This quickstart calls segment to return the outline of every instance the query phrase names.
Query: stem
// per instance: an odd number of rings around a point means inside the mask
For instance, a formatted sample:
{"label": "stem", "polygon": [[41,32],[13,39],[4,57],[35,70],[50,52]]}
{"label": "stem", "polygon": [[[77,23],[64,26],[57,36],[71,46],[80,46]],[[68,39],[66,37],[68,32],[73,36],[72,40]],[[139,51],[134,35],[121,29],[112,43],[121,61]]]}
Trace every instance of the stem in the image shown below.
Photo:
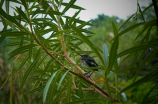
{"label": "stem", "polygon": [[11,72],[3,84],[0,88],[1,90],[3,88],[10,78],[11,76]]}
{"label": "stem", "polygon": [[[96,89],[92,88],[82,88],[83,91],[94,91]],[[72,90],[79,90],[79,88],[72,88]]]}
{"label": "stem", "polygon": [[[21,90],[21,94],[23,101],[24,104],[25,104],[25,99],[23,89],[22,87],[21,89],[20,92]],[[19,80],[21,86],[21,76],[19,74]]]}
{"label": "stem", "polygon": [[155,12],[157,20],[157,27],[158,25],[158,10],[157,1],[156,0],[152,0],[154,7]]}
{"label": "stem", "polygon": [[14,63],[12,64],[11,75],[11,79],[10,92],[10,104],[13,104],[13,75]]}
{"label": "stem", "polygon": [[110,103],[112,102],[111,94],[110,91],[108,83],[108,77],[106,75],[106,79],[105,83],[106,81],[106,86],[108,91]]}
{"label": "stem", "polygon": [[[118,88],[118,74],[116,72],[115,77],[115,83],[116,89],[119,89]],[[116,98],[118,99],[118,91],[116,90],[116,95],[117,97]]]}

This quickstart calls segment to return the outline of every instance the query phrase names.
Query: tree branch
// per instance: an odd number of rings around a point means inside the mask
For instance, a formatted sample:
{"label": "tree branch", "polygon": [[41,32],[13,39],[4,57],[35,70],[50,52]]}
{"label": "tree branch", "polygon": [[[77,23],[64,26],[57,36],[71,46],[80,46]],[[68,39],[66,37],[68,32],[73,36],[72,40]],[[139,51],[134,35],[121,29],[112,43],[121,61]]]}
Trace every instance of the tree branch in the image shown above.
{"label": "tree branch", "polygon": [[157,27],[158,25],[158,10],[157,1],[156,0],[152,0],[155,12],[157,20]]}

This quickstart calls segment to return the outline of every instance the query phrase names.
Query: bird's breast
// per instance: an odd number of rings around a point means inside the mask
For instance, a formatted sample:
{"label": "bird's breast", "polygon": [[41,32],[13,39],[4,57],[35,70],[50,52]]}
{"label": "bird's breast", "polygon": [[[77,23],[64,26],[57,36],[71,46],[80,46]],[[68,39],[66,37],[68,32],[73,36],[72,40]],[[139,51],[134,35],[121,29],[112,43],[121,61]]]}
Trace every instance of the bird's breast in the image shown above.
{"label": "bird's breast", "polygon": [[85,62],[87,61],[81,60],[80,62],[83,67],[89,67],[89,65]]}

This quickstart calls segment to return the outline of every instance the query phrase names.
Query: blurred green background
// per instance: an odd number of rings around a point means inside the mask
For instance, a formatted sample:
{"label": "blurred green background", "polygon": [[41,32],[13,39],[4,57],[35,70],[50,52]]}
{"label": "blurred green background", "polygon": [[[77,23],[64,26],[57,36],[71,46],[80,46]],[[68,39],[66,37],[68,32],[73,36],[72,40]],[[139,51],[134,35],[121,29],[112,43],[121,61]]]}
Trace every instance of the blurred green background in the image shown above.
{"label": "blurred green background", "polygon": [[[89,32],[90,31],[94,33],[87,34],[85,34],[90,36],[90,39],[92,43],[93,43],[102,50],[103,44],[104,46],[105,43],[110,51],[111,45],[111,41],[110,41],[114,36],[112,26],[112,22],[114,22],[118,28],[120,25],[126,21],[116,16],[111,17],[103,14],[99,14],[97,18],[90,20],[93,25],[92,27],[88,27]],[[12,44],[9,44],[10,46],[6,48],[5,45],[12,42],[14,42],[14,40],[11,41],[7,39],[4,39],[2,43],[0,45],[0,86],[4,83],[10,73],[11,69],[11,64],[13,60],[8,60],[8,54],[12,49],[13,51],[14,47],[10,47],[12,46]],[[154,86],[149,84],[151,83],[144,83],[127,91],[126,95],[127,93],[128,100],[127,104],[133,104],[131,103],[140,104],[149,91]],[[119,38],[119,47],[118,52],[121,52],[133,46],[134,46],[141,41],[144,36],[142,34],[135,42],[135,39],[142,29],[141,25],[135,29],[130,31]],[[129,75],[125,73],[123,73],[119,75],[118,83],[120,84],[118,86],[119,90],[120,90],[132,84],[132,78],[130,74],[135,74],[133,73],[129,73]],[[10,89],[10,81],[8,81],[4,87],[0,89],[0,104],[7,104],[9,103]],[[13,89],[13,98],[15,102],[15,104],[24,104],[18,102],[22,100],[22,95],[20,92],[16,92],[18,91],[18,87],[20,83],[17,80],[14,84]],[[28,97],[28,98],[25,96],[29,104],[40,104],[38,103],[42,101],[42,94],[38,93],[31,94],[32,97]],[[137,15],[133,18],[128,21],[128,24],[125,25],[120,29],[123,30],[137,23],[139,23],[143,21],[140,13],[136,13]],[[157,18],[155,17],[154,8],[149,8],[144,15],[145,20],[148,21]],[[105,79],[99,79],[104,77],[104,73],[95,73],[92,77],[94,78],[98,85],[102,86]],[[129,59],[120,64],[119,70],[120,69],[125,69],[130,65],[131,61],[130,59]],[[90,49],[86,44],[82,44],[81,46],[80,44],[80,48],[85,51],[90,51]],[[109,80],[111,84],[114,84],[114,74],[112,71],[109,76]],[[145,73],[141,73],[137,80],[141,78],[141,77],[145,75]],[[27,88],[29,89],[32,85],[28,84],[25,89],[27,92]],[[154,32],[152,30],[151,33],[151,37],[154,36]],[[98,59],[96,57],[96,62],[100,63]],[[26,65],[24,68],[28,68]],[[141,7],[144,8],[146,7]]]}

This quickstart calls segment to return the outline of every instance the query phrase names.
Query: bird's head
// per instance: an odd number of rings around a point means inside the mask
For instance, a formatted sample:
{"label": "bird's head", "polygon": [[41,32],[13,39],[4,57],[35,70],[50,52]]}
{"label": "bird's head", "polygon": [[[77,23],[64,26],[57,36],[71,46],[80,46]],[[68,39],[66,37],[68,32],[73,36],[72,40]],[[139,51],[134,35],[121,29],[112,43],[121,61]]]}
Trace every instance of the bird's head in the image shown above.
{"label": "bird's head", "polygon": [[83,57],[82,58],[90,57],[86,54],[84,54],[79,56]]}

